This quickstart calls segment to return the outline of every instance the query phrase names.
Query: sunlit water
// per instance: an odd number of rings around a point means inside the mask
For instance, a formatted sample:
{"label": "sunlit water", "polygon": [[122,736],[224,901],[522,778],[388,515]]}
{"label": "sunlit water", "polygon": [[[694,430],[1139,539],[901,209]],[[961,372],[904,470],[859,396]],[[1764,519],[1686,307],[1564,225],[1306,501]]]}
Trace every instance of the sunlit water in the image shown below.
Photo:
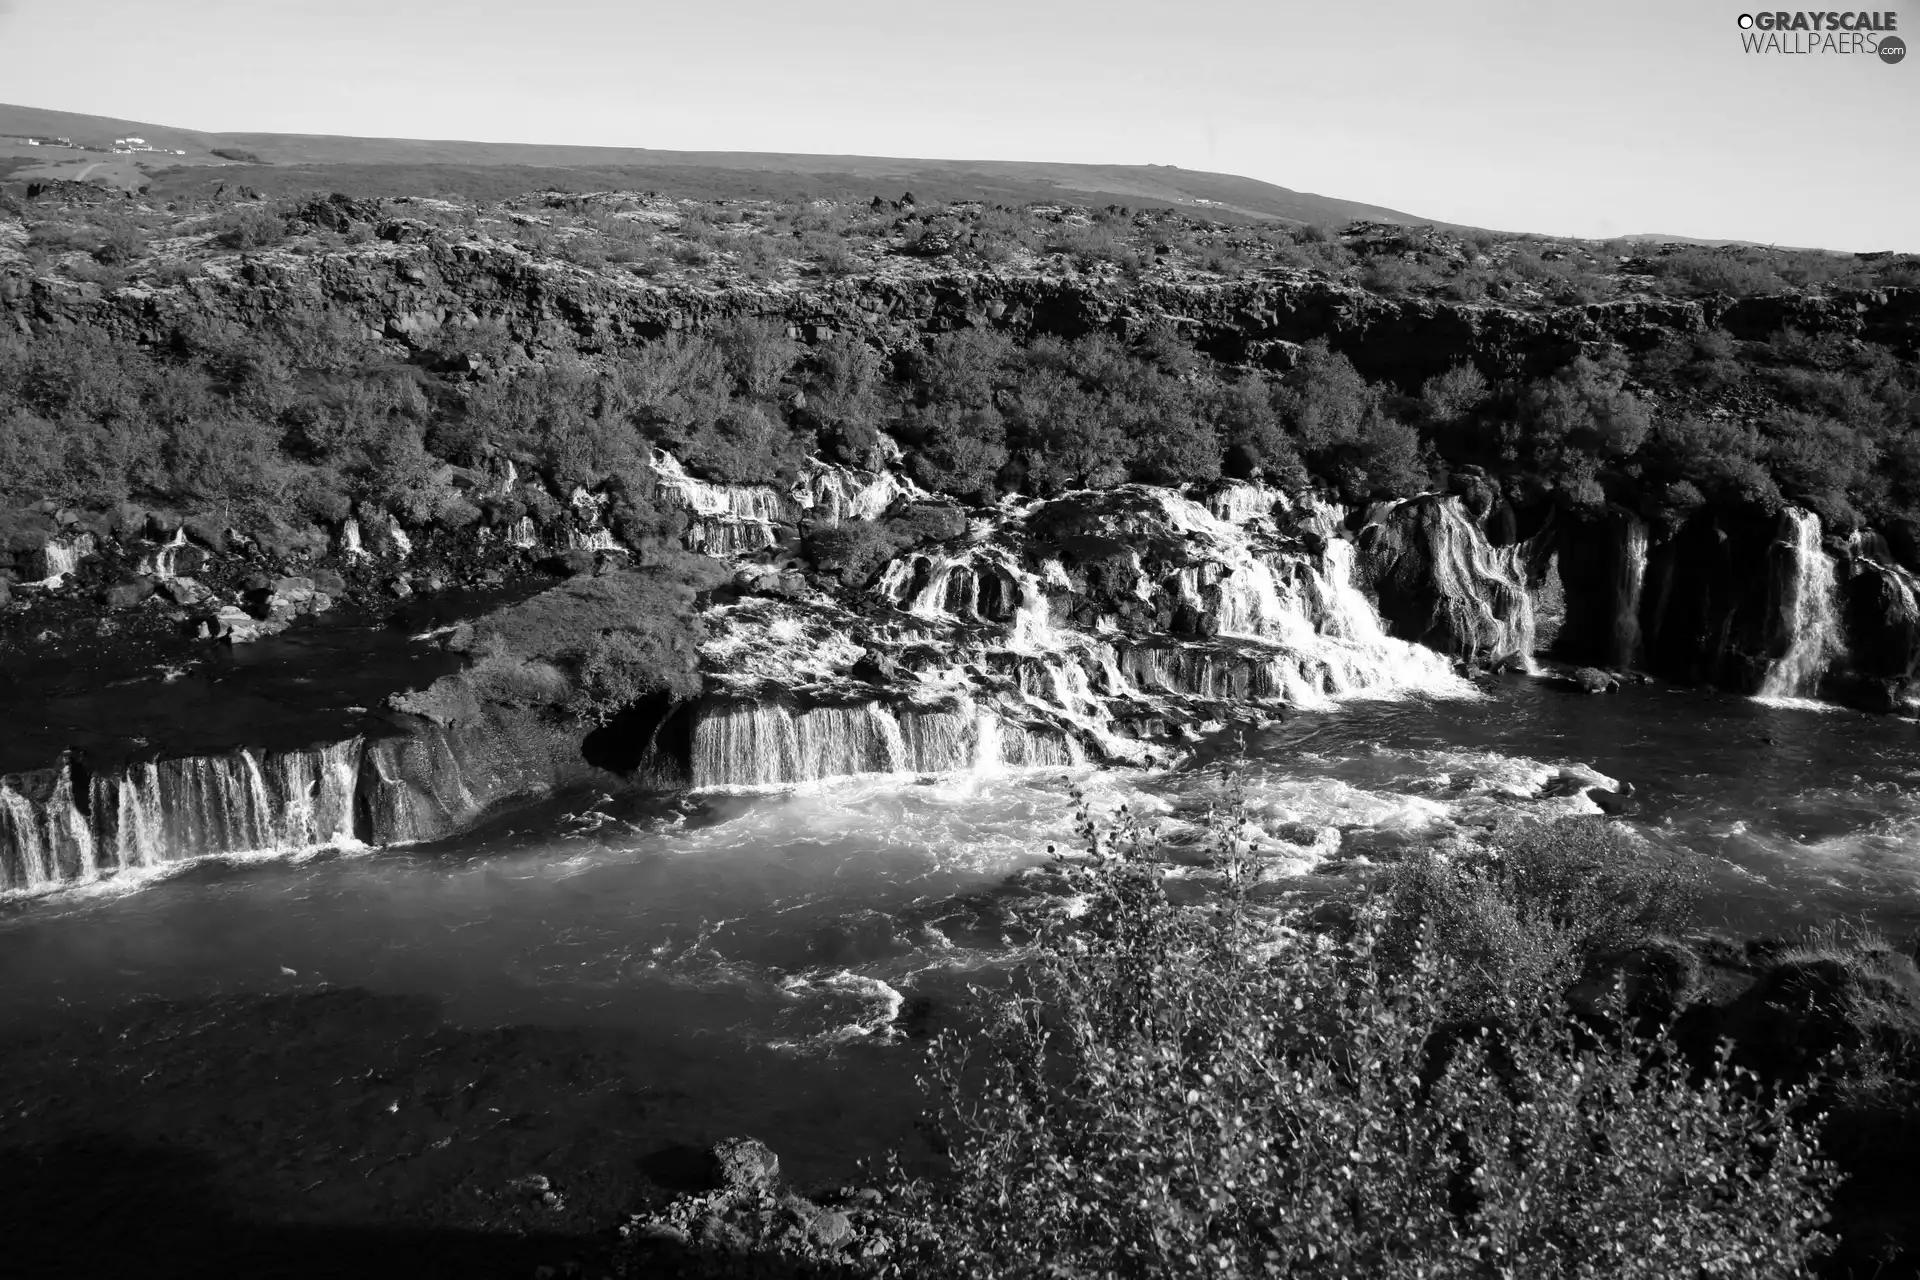
{"label": "sunlit water", "polygon": [[1120,806],[1179,827],[1219,800],[1232,773],[1262,824],[1286,836],[1267,851],[1275,888],[1309,887],[1324,875],[1513,815],[1594,812],[1581,787],[1630,782],[1641,808],[1628,821],[1650,840],[1701,861],[1714,888],[1702,926],[1783,933],[1837,916],[1867,922],[1905,939],[1920,923],[1920,741],[1912,722],[1653,686],[1597,698],[1515,676],[1478,701],[1356,702],[1211,744],[1183,767],[1163,772],[1057,772],[929,780],[856,780],[777,795],[705,797],[649,808],[590,796],[509,816],[462,840],[423,849],[191,866],[161,878],[99,885],[0,906],[0,1019],[16,1027],[59,1012],[102,1017],[135,1001],[345,987],[433,999],[449,1024],[590,1027],[627,1038],[685,1096],[712,1095],[711,1124],[761,1133],[801,1168],[829,1169],[835,1145],[878,1149],[910,1133],[917,1038],[971,981],[987,977],[1023,946],[1021,869],[1045,863],[1048,843],[1072,847],[1076,787],[1101,814]]}

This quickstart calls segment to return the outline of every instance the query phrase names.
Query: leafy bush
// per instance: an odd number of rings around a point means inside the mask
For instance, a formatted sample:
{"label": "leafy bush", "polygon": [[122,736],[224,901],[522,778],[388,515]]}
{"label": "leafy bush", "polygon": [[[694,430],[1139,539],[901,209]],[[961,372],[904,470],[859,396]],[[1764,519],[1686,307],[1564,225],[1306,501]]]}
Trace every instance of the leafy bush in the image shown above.
{"label": "leafy bush", "polygon": [[[929,1053],[935,1127],[952,1175],[909,1185],[900,1199],[914,1249],[895,1271],[928,1276],[1636,1277],[1798,1275],[1828,1244],[1819,1231],[1836,1178],[1816,1156],[1814,1130],[1793,1115],[1805,1095],[1793,1091],[1759,1102],[1724,1059],[1699,1081],[1666,1041],[1587,1038],[1552,1004],[1483,1032],[1464,1032],[1448,1013],[1464,961],[1439,948],[1380,964],[1379,928],[1364,917],[1340,946],[1291,929],[1302,921],[1256,909],[1238,892],[1189,908],[1168,901],[1151,839],[1135,828],[1112,841],[1110,860],[1063,874],[1085,896],[1085,912],[1046,931],[1009,997],[996,999],[979,1036],[947,1032]],[[1221,821],[1213,836],[1230,880],[1246,867],[1235,853],[1238,823]],[[1513,878],[1486,891],[1531,893]]]}
{"label": "leafy bush", "polygon": [[1388,415],[1379,389],[1362,378],[1345,356],[1332,352],[1323,338],[1305,344],[1300,361],[1275,396],[1276,410],[1300,442],[1300,451],[1313,471],[1334,478],[1349,501],[1362,501],[1377,492],[1399,494],[1419,492],[1431,479],[1416,430]]}
{"label": "leafy bush", "polygon": [[1392,296],[1399,296],[1424,292],[1441,284],[1441,277],[1431,268],[1421,263],[1411,262],[1397,256],[1379,256],[1370,259],[1362,270],[1361,279],[1364,286],[1376,292]]}
{"label": "leafy bush", "polygon": [[886,563],[914,539],[910,532],[882,522],[852,521],[816,530],[809,535],[807,542],[808,553],[820,569],[836,575],[845,586],[854,587],[864,584]]}
{"label": "leafy bush", "polygon": [[1676,931],[1690,920],[1702,893],[1700,876],[1683,861],[1640,851],[1621,828],[1600,818],[1573,818],[1550,824],[1525,823],[1508,828],[1486,856],[1448,860],[1420,855],[1394,867],[1382,894],[1389,921],[1381,935],[1384,957],[1414,957],[1423,945],[1434,945],[1457,965],[1448,1005],[1457,1017],[1480,1018],[1517,1004],[1526,1008],[1558,1000],[1596,958],[1629,950]]}
{"label": "leafy bush", "polygon": [[244,251],[270,247],[282,243],[287,237],[286,219],[276,210],[265,206],[251,205],[233,210],[216,220],[212,226],[215,242],[224,248]]}
{"label": "leafy bush", "polygon": [[571,682],[566,705],[571,714],[592,722],[604,722],[633,701],[654,691],[689,697],[701,688],[698,648],[705,632],[694,607],[697,594],[727,579],[725,567],[705,557],[676,552],[645,567],[579,577],[476,623],[460,641],[461,648],[491,664],[548,664],[568,672]]}
{"label": "leafy bush", "polygon": [[1660,259],[1661,270],[1667,276],[1704,293],[1720,293],[1740,297],[1784,292],[1787,286],[1760,251],[1736,249],[1685,248]]}

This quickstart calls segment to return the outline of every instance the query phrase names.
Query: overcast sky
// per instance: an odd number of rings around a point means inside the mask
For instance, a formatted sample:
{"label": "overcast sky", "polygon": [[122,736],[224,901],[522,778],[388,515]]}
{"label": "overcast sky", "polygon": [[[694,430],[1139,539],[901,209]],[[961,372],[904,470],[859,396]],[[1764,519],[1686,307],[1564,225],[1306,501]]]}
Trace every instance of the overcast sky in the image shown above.
{"label": "overcast sky", "polygon": [[[708,149],[1180,164],[1488,227],[1593,236],[1649,231],[1851,249],[1920,248],[1920,51],[1894,66],[1871,56],[1754,56],[1741,51],[1737,3],[1667,0],[1317,3],[1241,0],[973,0],[936,6],[897,0],[733,0],[726,4],[637,0],[0,0],[0,101],[216,131],[270,131]],[[1920,47],[1920,2],[1900,34]]]}

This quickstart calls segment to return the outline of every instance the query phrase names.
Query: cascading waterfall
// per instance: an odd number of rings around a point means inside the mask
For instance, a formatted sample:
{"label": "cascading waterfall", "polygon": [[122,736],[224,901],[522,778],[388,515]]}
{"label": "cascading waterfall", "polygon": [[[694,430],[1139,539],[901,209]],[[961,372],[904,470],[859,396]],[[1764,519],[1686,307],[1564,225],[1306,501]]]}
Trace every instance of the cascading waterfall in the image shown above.
{"label": "cascading waterfall", "polygon": [[623,552],[627,549],[619,543],[610,530],[603,528],[592,528],[584,530],[569,528],[566,533],[568,550],[580,550],[594,552]]}
{"label": "cascading waterfall", "polygon": [[1649,540],[1647,526],[1637,516],[1625,515],[1618,546],[1613,587],[1614,618],[1612,644],[1612,658],[1616,667],[1623,670],[1632,668],[1639,661],[1642,638],[1639,618],[1645,578]]}
{"label": "cascading waterfall", "polygon": [[[706,697],[670,711],[680,727],[651,746],[658,777],[723,790],[785,786],[847,776],[979,773],[1155,759],[1141,732],[1190,738],[1240,714],[1233,704],[1321,705],[1331,698],[1412,690],[1453,696],[1469,692],[1443,655],[1389,635],[1355,578],[1355,550],[1336,510],[1249,484],[1218,488],[1205,504],[1147,486],[1003,505],[959,538],[898,557],[871,588],[892,610],[851,609],[824,593],[748,594],[710,607]],[[427,840],[452,830],[498,799],[548,788],[582,768],[578,736],[493,708],[472,722],[420,724],[409,734],[289,752],[254,751],[148,761],[90,775],[71,759],[57,769],[0,780],[0,889],[27,890],[204,856]],[[770,486],[718,485],[690,478],[668,454],[653,459],[663,497],[693,516],[688,542],[736,555],[771,546],[775,527],[810,511],[816,520],[870,519],[922,494],[905,480],[813,464],[788,493]],[[563,546],[619,550],[605,519],[607,495],[575,491]],[[1458,551],[1480,576],[1508,564],[1481,543]],[[535,542],[530,517],[506,535],[517,546]],[[402,555],[409,549],[396,524],[391,541]]]}
{"label": "cascading waterfall", "polygon": [[1231,525],[1244,525],[1256,520],[1271,517],[1276,508],[1284,510],[1291,506],[1290,499],[1283,493],[1255,483],[1236,482],[1224,485],[1207,496],[1205,501],[1206,509],[1216,518]]}
{"label": "cascading waterfall", "polygon": [[177,561],[180,550],[188,545],[185,529],[178,529],[170,539],[142,557],[141,571],[148,575],[164,579],[177,578]]}
{"label": "cascading waterfall", "polygon": [[42,576],[40,586],[59,587],[66,577],[77,569],[81,561],[96,551],[98,542],[91,533],[50,538],[40,552]]}
{"label": "cascading waterfall", "polygon": [[890,472],[864,472],[841,466],[813,462],[793,487],[792,496],[819,523],[836,525],[851,520],[874,520],[882,516],[898,500],[918,501],[931,497],[910,480]]}
{"label": "cascading waterfall", "polygon": [[1793,569],[1784,609],[1789,641],[1787,651],[1769,667],[1758,694],[1761,698],[1782,699],[1813,697],[1832,660],[1845,649],[1837,604],[1837,583],[1834,563],[1821,546],[1822,528],[1817,514],[1790,508],[1785,515],[1791,526],[1791,542],[1786,544]]}
{"label": "cascading waterfall", "polygon": [[774,524],[791,514],[792,504],[770,486],[721,484],[703,481],[688,475],[679,461],[666,451],[655,451],[650,462],[662,503],[670,508],[685,509],[690,521],[685,541],[688,548],[715,555],[736,555],[769,548],[775,544]]}
{"label": "cascading waterfall", "polygon": [[71,757],[52,769],[0,779],[0,891],[34,890],[207,856],[253,853],[287,853],[357,844],[356,807],[364,742],[354,739],[293,751],[238,750],[226,754],[145,761],[86,777]]}
{"label": "cascading waterfall", "polygon": [[1361,536],[1372,588],[1377,594],[1382,612],[1401,631],[1476,663],[1518,662],[1531,672],[1538,624],[1530,585],[1527,544],[1493,547],[1458,497],[1426,496],[1380,504],[1371,511]]}
{"label": "cascading waterfall", "polygon": [[[779,786],[850,774],[919,773],[1149,759],[1155,751],[1133,735],[1137,725],[1217,725],[1225,703],[1324,705],[1332,698],[1413,690],[1455,697],[1469,690],[1443,655],[1389,635],[1354,579],[1355,547],[1338,533],[1339,513],[1246,486],[1209,499],[1244,527],[1169,491],[1137,487],[1006,507],[960,541],[899,556],[880,572],[870,590],[893,609],[875,618],[821,600],[729,607],[724,634],[702,646],[713,678],[724,691],[699,710],[690,772],[695,787]],[[1307,523],[1312,537],[1284,536],[1270,518],[1277,511]],[[1070,568],[1056,547],[1094,547],[1097,563]],[[862,676],[856,664],[892,651],[912,656],[910,673],[883,659]],[[968,713],[923,708],[935,696],[967,703]],[[1140,635],[1141,618],[1158,618],[1157,634]]]}
{"label": "cascading waterfall", "polygon": [[365,549],[361,527],[357,518],[350,515],[343,523],[339,537],[339,553],[345,560],[352,561],[367,558],[368,554]]}
{"label": "cascading waterfall", "polygon": [[1051,726],[1012,722],[986,706],[966,706],[956,709],[892,707],[876,702],[798,709],[778,700],[753,702],[717,702],[702,708],[694,730],[692,780],[694,788],[739,790],[778,787],[852,776],[996,773],[1005,768],[1075,767],[1087,760],[1070,733]]}
{"label": "cascading waterfall", "polygon": [[411,538],[407,534],[397,518],[389,513],[387,520],[389,542],[396,556],[404,559],[411,554],[413,549]]}
{"label": "cascading waterfall", "polygon": [[[1448,534],[1440,541],[1444,551],[1432,568],[1444,599],[1473,610],[1477,624],[1459,628],[1462,634],[1489,633],[1502,637],[1493,657],[1506,656],[1498,651],[1506,649],[1532,671],[1535,621],[1520,547],[1493,548],[1471,522],[1460,502],[1440,503]],[[1491,591],[1480,585],[1491,584]]]}
{"label": "cascading waterfall", "polygon": [[60,878],[40,813],[33,802],[0,778],[0,888],[36,890],[57,882]]}
{"label": "cascading waterfall", "polygon": [[805,517],[821,525],[880,518],[897,500],[920,501],[931,497],[910,480],[890,472],[868,472],[809,459],[798,478],[783,491],[770,485],[716,483],[691,477],[680,462],[667,451],[655,451],[649,464],[665,506],[686,510],[690,521],[684,539],[687,548],[719,557],[747,556],[773,548],[779,542],[775,526]]}

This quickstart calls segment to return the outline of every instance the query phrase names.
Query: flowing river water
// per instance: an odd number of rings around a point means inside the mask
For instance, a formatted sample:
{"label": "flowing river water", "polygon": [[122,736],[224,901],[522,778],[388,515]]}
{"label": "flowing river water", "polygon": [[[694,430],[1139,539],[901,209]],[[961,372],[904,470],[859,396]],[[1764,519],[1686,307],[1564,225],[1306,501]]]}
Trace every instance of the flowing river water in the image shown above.
{"label": "flowing river water", "polygon": [[[1557,678],[1512,674],[1467,682],[1436,652],[1391,637],[1353,582],[1350,543],[1267,544],[1242,531],[1245,511],[1136,492],[1115,509],[1038,513],[1072,535],[1170,530],[1205,562],[1117,592],[1208,619],[1217,641],[1138,645],[1050,621],[1039,570],[1020,557],[1018,511],[952,556],[903,558],[876,588],[895,608],[873,643],[908,656],[930,638],[941,646],[947,701],[790,710],[777,688],[807,679],[849,688],[851,615],[760,600],[729,606],[711,653],[727,695],[692,732],[691,780],[759,785],[644,798],[578,790],[498,813],[458,836],[407,845],[436,819],[485,807],[466,785],[547,750],[502,728],[481,755],[358,738],[396,673],[456,665],[401,633],[285,636],[175,679],[70,698],[17,688],[14,755],[27,765],[60,748],[178,738],[182,756],[0,785],[0,835],[10,840],[0,927],[0,1200],[21,1224],[8,1253],[27,1273],[516,1275],[586,1247],[645,1195],[685,1180],[689,1152],[743,1133],[771,1144],[799,1186],[866,1178],[861,1161],[930,1156],[916,1125],[922,1049],[1023,952],[1037,918],[1074,909],[1049,876],[1050,849],[1074,850],[1081,808],[1162,824],[1175,891],[1201,892],[1210,874],[1189,840],[1217,805],[1242,799],[1263,831],[1259,893],[1308,900],[1415,845],[1448,845],[1509,817],[1599,812],[1594,787],[1642,840],[1698,865],[1710,888],[1700,927],[1750,936],[1852,920],[1906,945],[1920,929],[1920,738],[1911,719],[1835,709],[1811,700],[1837,637],[1831,573],[1813,523],[1793,524],[1790,645],[1757,699],[1651,682],[1594,697]],[[1532,652],[1534,616],[1513,550],[1488,549],[1451,505],[1426,509],[1462,624],[1493,660]],[[1278,720],[1208,734],[1174,763],[1117,733],[1112,707],[1203,708],[1213,699],[1256,701]],[[1617,596],[1636,619],[1644,538],[1632,539]],[[233,749],[249,717],[283,723],[284,739]],[[332,690],[309,673],[339,667],[366,686]],[[1090,768],[1083,739],[1134,767]],[[1640,642],[1635,628],[1614,626],[1623,666]],[[981,648],[986,618],[1005,632]]]}
{"label": "flowing river water", "polygon": [[[77,1125],[126,1141],[188,1142],[221,1169],[258,1167],[242,1189],[205,1174],[228,1215],[337,1221],[366,1213],[457,1223],[469,1209],[449,1187],[471,1183],[489,1211],[565,1220],[569,1192],[588,1217],[633,1192],[632,1174],[592,1181],[596,1161],[659,1172],[660,1153],[745,1132],[771,1143],[802,1182],[857,1177],[856,1161],[896,1148],[915,1159],[918,1052],[958,997],[1020,952],[1023,912],[1045,900],[1047,845],[1072,846],[1077,792],[1103,815],[1122,805],[1181,830],[1224,797],[1230,775],[1269,831],[1272,892],[1313,892],[1329,873],[1510,814],[1594,812],[1579,788],[1612,779],[1633,784],[1637,811],[1625,819],[1649,841],[1700,862],[1713,888],[1701,925],[1740,933],[1781,932],[1845,917],[1905,939],[1920,927],[1920,739],[1912,722],[1651,684],[1596,698],[1535,677],[1484,682],[1479,698],[1355,700],[1216,739],[1175,769],[1004,771],[937,777],[852,779],[782,791],[639,803],[591,793],[512,813],[460,838],[405,850],[204,861],[0,904],[0,998],[16,1140],[70,1141]],[[559,1207],[511,1190],[532,1173],[549,1178]]]}

